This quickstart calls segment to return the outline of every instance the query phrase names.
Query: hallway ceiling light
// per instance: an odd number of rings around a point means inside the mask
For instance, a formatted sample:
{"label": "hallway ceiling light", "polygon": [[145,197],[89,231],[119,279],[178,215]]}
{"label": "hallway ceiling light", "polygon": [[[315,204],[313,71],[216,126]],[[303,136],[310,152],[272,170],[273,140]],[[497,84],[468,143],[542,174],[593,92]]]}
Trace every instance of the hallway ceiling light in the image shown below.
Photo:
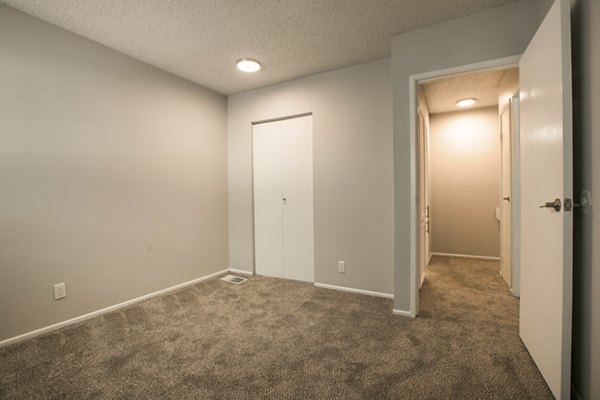
{"label": "hallway ceiling light", "polygon": [[474,98],[465,98],[467,99],[462,99],[457,101],[456,104],[459,107],[467,107],[472,105],[476,103],[476,99]]}
{"label": "hallway ceiling light", "polygon": [[251,59],[247,58],[243,58],[237,61],[237,67],[240,71],[247,72],[256,72],[260,70],[261,69],[261,65],[258,61]]}

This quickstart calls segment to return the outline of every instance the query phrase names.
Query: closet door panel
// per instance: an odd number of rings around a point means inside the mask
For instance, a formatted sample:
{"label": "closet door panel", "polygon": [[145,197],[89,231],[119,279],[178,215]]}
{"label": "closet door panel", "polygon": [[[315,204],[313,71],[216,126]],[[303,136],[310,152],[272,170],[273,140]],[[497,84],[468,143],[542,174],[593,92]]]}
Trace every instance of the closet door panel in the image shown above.
{"label": "closet door panel", "polygon": [[284,202],[283,239],[284,278],[314,282],[314,238],[313,215],[313,153],[312,116],[307,116],[282,121],[283,135],[283,166],[283,197],[287,200]]}
{"label": "closet door panel", "polygon": [[274,123],[253,125],[253,165],[254,187],[255,269],[256,274],[277,277],[283,277],[283,219],[282,196],[282,140],[281,127]]}

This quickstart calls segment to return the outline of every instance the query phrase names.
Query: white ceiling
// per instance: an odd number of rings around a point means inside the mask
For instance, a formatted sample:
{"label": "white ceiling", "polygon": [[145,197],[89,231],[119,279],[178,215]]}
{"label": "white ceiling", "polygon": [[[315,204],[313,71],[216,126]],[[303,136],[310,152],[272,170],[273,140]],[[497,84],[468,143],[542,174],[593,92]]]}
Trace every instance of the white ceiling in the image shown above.
{"label": "white ceiling", "polygon": [[[11,6],[136,58],[224,94],[231,94],[320,72],[384,58],[390,55],[390,39],[393,35],[511,3],[517,0],[245,0],[1,0]],[[248,75],[235,70],[235,61],[243,57],[253,57],[263,62],[264,70],[254,75]]]}
{"label": "white ceiling", "polygon": [[498,105],[499,96],[503,89],[503,79],[509,70],[497,70],[495,71],[486,71],[461,75],[440,79],[422,85],[424,90],[425,97],[430,114],[463,110],[463,108],[457,107],[456,102],[461,99],[468,98],[476,98],[478,103],[468,108],[478,108]]}

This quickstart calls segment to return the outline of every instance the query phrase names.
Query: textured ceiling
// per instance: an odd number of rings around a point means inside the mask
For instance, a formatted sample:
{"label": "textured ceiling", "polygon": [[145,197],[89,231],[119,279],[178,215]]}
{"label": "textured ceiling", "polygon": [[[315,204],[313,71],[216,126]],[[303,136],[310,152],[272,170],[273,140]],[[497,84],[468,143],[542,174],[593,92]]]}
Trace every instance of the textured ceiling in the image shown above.
{"label": "textured ceiling", "polygon": [[503,79],[508,70],[498,70],[473,73],[445,78],[423,84],[424,94],[430,114],[462,110],[462,108],[457,107],[456,102],[461,99],[468,98],[476,98],[478,103],[468,108],[477,108],[497,105],[499,97],[503,88]]}
{"label": "textured ceiling", "polygon": [[[390,39],[393,35],[507,4],[516,0],[243,0],[0,0],[4,3],[68,30],[224,94],[231,94],[311,74],[383,58],[390,56]],[[241,57],[254,57],[262,62],[265,70],[253,75],[249,75],[236,71],[234,64]]]}

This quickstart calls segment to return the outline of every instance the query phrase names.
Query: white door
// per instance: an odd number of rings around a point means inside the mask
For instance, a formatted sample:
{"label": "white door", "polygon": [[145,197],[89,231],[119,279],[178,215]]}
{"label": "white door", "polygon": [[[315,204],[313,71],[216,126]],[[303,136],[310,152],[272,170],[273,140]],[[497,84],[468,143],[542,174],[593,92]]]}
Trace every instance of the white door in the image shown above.
{"label": "white door", "polygon": [[418,177],[419,197],[419,213],[420,217],[419,222],[419,243],[418,262],[419,268],[420,288],[424,283],[425,271],[428,260],[427,242],[429,231],[429,220],[427,196],[427,170],[426,165],[427,149],[425,125],[425,119],[419,110],[418,115],[418,162],[419,166],[418,169],[419,173]]}
{"label": "white door", "polygon": [[255,261],[257,274],[313,282],[314,278],[313,188],[312,147],[312,115],[278,121],[258,124],[253,126],[253,156],[255,227]]}
{"label": "white door", "polygon": [[283,241],[284,277],[290,279],[314,282],[314,244],[313,213],[313,174],[312,151],[313,146],[312,135],[312,115],[281,121],[284,130],[283,139],[283,194],[284,202]]}
{"label": "white door", "polygon": [[255,241],[255,256],[256,274],[275,277],[283,277],[283,241],[282,176],[283,161],[282,154],[283,137],[280,126],[275,123],[265,123],[253,125],[253,164],[254,186],[254,219]]}
{"label": "white door", "polygon": [[511,236],[512,228],[512,202],[511,177],[512,173],[511,166],[512,162],[511,151],[512,146],[511,117],[511,104],[509,103],[505,108],[501,114],[500,120],[501,128],[501,194],[502,198],[501,205],[501,270],[502,276],[509,288],[513,289],[512,278],[512,240]]}
{"label": "white door", "polygon": [[[520,61],[521,219],[521,273],[520,336],[556,398],[568,400],[570,393],[570,358],[571,336],[572,279],[572,212],[564,210],[565,199],[572,199],[572,135],[570,43],[570,1],[560,0],[553,5]],[[557,198],[561,203],[560,211],[540,206],[552,203]]]}

